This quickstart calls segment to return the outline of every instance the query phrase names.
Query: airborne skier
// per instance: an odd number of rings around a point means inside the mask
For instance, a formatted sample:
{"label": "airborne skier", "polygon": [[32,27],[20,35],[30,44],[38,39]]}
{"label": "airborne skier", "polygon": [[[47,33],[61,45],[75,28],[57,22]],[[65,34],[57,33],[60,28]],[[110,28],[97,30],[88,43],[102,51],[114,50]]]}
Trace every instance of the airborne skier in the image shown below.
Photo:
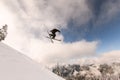
{"label": "airborne skier", "polygon": [[[61,40],[54,38],[56,37],[56,33],[59,32],[60,34],[60,30],[59,30],[55,28],[51,30],[48,32],[47,30],[47,32],[49,36],[50,37],[46,36],[46,38],[49,38],[53,44],[53,40],[61,41]],[[50,33],[49,34],[49,32],[50,32]]]}
{"label": "airborne skier", "polygon": [[56,32],[60,32],[60,30],[56,29],[52,29],[50,32],[52,33],[48,35],[50,35],[50,38],[55,39],[56,35]]}

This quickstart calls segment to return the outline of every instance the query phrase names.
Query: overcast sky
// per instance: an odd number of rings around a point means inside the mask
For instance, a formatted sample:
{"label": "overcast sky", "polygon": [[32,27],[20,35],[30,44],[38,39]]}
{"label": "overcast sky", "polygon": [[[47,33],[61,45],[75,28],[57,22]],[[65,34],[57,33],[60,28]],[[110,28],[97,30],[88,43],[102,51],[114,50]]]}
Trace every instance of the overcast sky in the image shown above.
{"label": "overcast sky", "polygon": [[[109,57],[109,55],[113,54],[117,53],[120,58],[120,36],[119,38],[120,30],[120,22],[119,24],[120,18],[120,0],[28,0],[30,1],[22,0],[0,0],[0,24],[1,28],[4,24],[8,24],[8,34],[4,42],[5,43],[22,52],[26,55],[41,63],[45,63],[46,64],[51,63],[64,62],[75,61],[75,62],[84,57],[95,57],[99,55],[100,55],[104,56],[106,53],[107,56],[104,57]],[[45,37],[49,34],[46,32],[54,28],[56,28],[61,30],[61,34],[57,34],[57,39],[61,39],[62,41],[61,42],[57,41],[54,41],[54,44],[50,42],[51,41]]]}

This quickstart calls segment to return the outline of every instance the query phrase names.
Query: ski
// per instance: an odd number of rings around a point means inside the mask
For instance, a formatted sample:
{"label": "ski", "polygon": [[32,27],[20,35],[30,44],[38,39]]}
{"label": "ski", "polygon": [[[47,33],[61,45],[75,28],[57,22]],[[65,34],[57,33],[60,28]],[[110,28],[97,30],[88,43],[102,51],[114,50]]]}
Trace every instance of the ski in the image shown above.
{"label": "ski", "polygon": [[46,38],[48,38],[53,40],[62,41],[58,39],[53,39],[47,36]]}

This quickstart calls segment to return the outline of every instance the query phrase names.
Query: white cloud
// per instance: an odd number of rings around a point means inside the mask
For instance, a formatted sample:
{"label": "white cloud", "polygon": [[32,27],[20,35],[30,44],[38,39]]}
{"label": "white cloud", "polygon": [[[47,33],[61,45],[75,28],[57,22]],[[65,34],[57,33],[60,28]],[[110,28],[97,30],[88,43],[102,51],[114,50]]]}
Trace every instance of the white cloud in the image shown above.
{"label": "white cloud", "polygon": [[[52,63],[58,61],[62,61],[60,62],[66,61],[72,59],[77,59],[82,56],[87,55],[91,55],[95,54],[98,42],[96,41],[90,42],[84,41],[86,40],[79,41],[72,43],[68,43],[60,42],[62,43],[56,42],[55,44],[51,44],[49,40],[45,38],[47,30],[49,30],[55,27],[60,28],[66,28],[66,26],[70,19],[74,20],[76,23],[76,25],[80,25],[85,23],[89,20],[91,16],[91,12],[87,6],[86,5],[85,1],[81,0],[71,0],[67,1],[63,0],[41,0],[37,1],[33,0],[25,1],[27,0],[1,0],[0,3],[0,13],[2,13],[2,19],[0,19],[0,23],[3,24],[7,23],[8,25],[8,35],[5,41],[5,43],[6,43],[17,49],[21,50],[23,52],[27,55],[39,61],[39,62]],[[59,35],[59,38],[64,39],[64,37],[63,35]],[[55,26],[57,25],[61,25],[61,27]]]}
{"label": "white cloud", "polygon": [[120,63],[120,51],[118,50],[114,51],[116,50],[104,53],[103,54],[101,57],[101,62],[114,62],[119,61]]}
{"label": "white cloud", "polygon": [[102,23],[108,22],[117,17],[117,16],[120,12],[119,8],[120,10],[120,0],[113,1],[111,0],[109,1],[108,1],[103,5],[102,5],[101,9],[101,13],[98,18],[98,21],[95,23],[99,25],[100,24],[104,24]]}
{"label": "white cloud", "polygon": [[98,42],[94,41],[92,42],[88,42],[84,40],[80,41],[72,43],[54,43],[56,44],[49,43],[45,43],[41,42],[41,44],[39,41],[39,45],[37,41],[34,42],[32,46],[31,44],[31,50],[33,50],[29,53],[33,53],[32,58],[34,55],[34,59],[35,59],[40,62],[43,62],[48,64],[48,63],[50,64],[60,62],[60,63],[64,63],[72,59],[78,59],[83,56],[84,56],[88,55],[86,56],[94,55],[96,52],[95,53],[97,45]]}
{"label": "white cloud", "polygon": [[[86,22],[89,18],[88,13],[89,12],[88,8],[84,5],[86,3],[82,0],[78,1],[78,0],[73,1],[73,0],[68,1],[62,0],[51,0],[47,1],[43,0],[36,1],[32,0],[27,1],[25,0],[10,0],[12,1],[6,0],[2,0],[1,2],[0,12],[3,12],[4,19],[3,19],[0,21],[4,20],[4,21],[0,23],[4,24],[8,24],[8,35],[5,41],[5,43],[6,43],[17,49],[22,51],[23,52],[27,55],[39,61],[40,62],[44,62],[48,63],[48,62],[52,63],[57,60],[60,61],[66,61],[73,58],[77,58],[84,55],[89,55],[94,54],[96,49],[97,43],[97,41],[89,42],[85,41],[85,40],[72,43],[68,43],[60,42],[62,43],[56,42],[55,43],[55,44],[50,43],[49,39],[45,38],[45,37],[47,34],[47,30],[49,30],[55,27],[60,28],[66,28],[67,22],[71,19],[75,20],[73,21],[79,21],[76,23],[82,24]],[[63,35],[59,35],[58,39],[59,38],[64,39]],[[59,25],[60,23],[61,27],[55,26],[58,25]],[[6,12],[3,11],[8,11]]]}
{"label": "white cloud", "polygon": [[119,50],[116,50],[107,52],[103,53],[99,54],[101,55],[93,56],[88,58],[88,57],[79,59],[75,62],[77,63],[80,63],[81,65],[84,64],[95,64],[93,63],[100,64],[109,63],[116,62],[120,62],[120,51]]}

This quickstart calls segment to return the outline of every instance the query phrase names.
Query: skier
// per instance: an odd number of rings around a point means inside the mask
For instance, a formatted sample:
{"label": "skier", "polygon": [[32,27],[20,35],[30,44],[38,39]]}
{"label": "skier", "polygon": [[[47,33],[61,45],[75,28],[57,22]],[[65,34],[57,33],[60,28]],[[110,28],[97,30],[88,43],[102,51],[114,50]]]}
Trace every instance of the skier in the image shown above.
{"label": "skier", "polygon": [[57,29],[53,29],[49,32],[51,32],[51,34],[49,34],[52,39],[55,39],[56,36],[56,32],[60,32],[61,31]]}
{"label": "skier", "polygon": [[2,28],[1,30],[0,28],[0,41],[5,39],[5,38],[7,35],[7,27],[8,27],[6,23]]}

